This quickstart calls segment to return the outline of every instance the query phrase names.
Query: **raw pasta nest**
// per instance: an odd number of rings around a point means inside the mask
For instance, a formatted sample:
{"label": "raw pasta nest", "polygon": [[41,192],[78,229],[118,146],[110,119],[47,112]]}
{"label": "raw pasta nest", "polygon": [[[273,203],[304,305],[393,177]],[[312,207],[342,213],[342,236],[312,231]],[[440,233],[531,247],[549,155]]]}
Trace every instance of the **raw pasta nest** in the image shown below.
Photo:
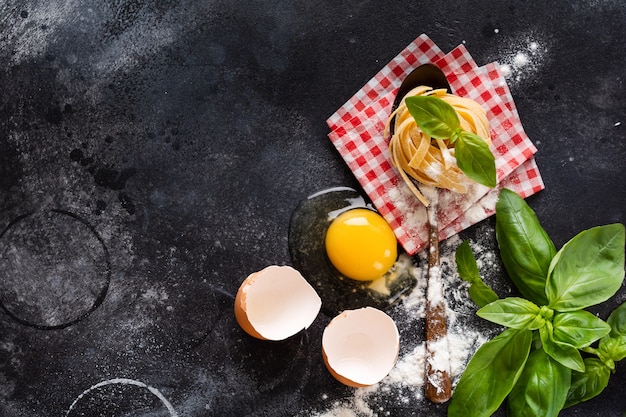
{"label": "raw pasta nest", "polygon": [[[469,185],[473,183],[457,166],[454,147],[448,140],[434,139],[422,131],[410,113],[403,99],[399,106],[391,115],[387,123],[386,132],[389,132],[390,124],[395,115],[394,128],[394,134],[390,137],[389,151],[392,164],[398,169],[401,176],[412,192],[425,206],[429,206],[429,201],[414,184],[413,180],[425,185],[448,189],[458,193],[467,193]],[[448,94],[444,88],[435,90],[427,86],[419,86],[409,92],[405,97],[421,95],[434,96],[443,100],[454,108],[459,118],[461,129],[474,133],[482,138],[490,145],[489,123],[484,110],[478,103],[471,99]]]}

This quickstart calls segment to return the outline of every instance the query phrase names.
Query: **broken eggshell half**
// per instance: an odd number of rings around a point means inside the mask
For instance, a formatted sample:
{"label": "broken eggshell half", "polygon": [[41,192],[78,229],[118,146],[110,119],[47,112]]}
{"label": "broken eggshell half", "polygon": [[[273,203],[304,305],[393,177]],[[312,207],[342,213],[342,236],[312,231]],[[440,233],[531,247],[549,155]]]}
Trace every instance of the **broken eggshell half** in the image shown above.
{"label": "broken eggshell half", "polygon": [[378,383],[392,370],[398,358],[400,338],[396,325],[392,318],[382,311],[372,307],[365,307],[354,310],[346,310],[334,318],[325,328],[322,339],[322,351],[325,364],[332,375],[343,384],[353,387],[364,387]]}
{"label": "broken eggshell half", "polygon": [[237,321],[243,330],[250,335],[258,339],[278,341],[286,339],[309,327],[318,315],[321,307],[321,299],[313,288],[298,271],[291,267],[272,265],[249,275],[240,286],[235,299],[234,310]]}

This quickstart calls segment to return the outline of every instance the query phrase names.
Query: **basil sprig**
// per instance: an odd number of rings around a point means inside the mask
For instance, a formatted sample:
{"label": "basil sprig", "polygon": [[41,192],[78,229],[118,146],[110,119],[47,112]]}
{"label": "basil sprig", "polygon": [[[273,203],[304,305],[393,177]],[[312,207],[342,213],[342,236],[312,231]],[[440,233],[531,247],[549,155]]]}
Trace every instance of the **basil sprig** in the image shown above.
{"label": "basil sprig", "polygon": [[433,138],[442,140],[446,139],[455,144],[455,155],[458,166],[467,177],[479,183],[492,188],[496,186],[496,176],[495,157],[491,152],[487,143],[478,135],[461,129],[459,119],[456,112],[452,106],[441,99],[433,96],[412,96],[405,99],[407,109],[422,131]]}
{"label": "basil sprig", "polygon": [[[623,224],[611,224],[582,231],[557,251],[526,202],[512,190],[502,189],[496,208],[496,236],[504,266],[523,296],[495,300],[481,307],[477,313],[480,317],[509,328],[500,335],[481,346],[472,358],[457,385],[448,410],[449,417],[462,415],[467,417],[490,416],[508,398],[507,413],[511,417],[557,416],[561,409],[595,397],[607,386],[611,372],[616,371],[615,362],[626,358],[626,302],[614,310],[606,322],[584,309],[607,300],[617,292],[624,280],[624,249],[626,234]],[[467,247],[460,247],[456,259],[460,277],[479,275],[468,258]]]}

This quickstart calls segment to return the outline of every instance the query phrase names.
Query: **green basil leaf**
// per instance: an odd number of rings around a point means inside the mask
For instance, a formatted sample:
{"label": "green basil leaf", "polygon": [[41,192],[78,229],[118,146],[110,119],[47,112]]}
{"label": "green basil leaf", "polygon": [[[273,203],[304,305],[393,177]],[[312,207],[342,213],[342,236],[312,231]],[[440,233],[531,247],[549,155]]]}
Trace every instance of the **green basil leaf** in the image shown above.
{"label": "green basil leaf", "polygon": [[553,319],[553,335],[555,340],[569,344],[579,349],[589,346],[594,342],[606,335],[611,331],[611,327],[604,321],[589,312],[581,310],[563,313],[556,313]]}
{"label": "green basil leaf", "polygon": [[461,279],[471,284],[468,290],[470,297],[478,307],[482,307],[498,299],[498,295],[483,281],[479,273],[479,270],[474,256],[468,241],[463,241],[456,250],[455,255],[455,259],[457,267],[457,271]]}
{"label": "green basil leaf", "polygon": [[572,372],[571,381],[571,385],[566,399],[565,408],[590,399],[600,394],[605,389],[608,384],[611,372],[598,358],[585,358],[584,362],[585,368],[584,372]]}
{"label": "green basil leaf", "polygon": [[578,349],[573,346],[566,343],[554,340],[552,333],[552,325],[549,321],[545,323],[547,324],[539,329],[543,350],[554,359],[563,365],[573,370],[580,372],[584,372],[584,363],[581,355]]}
{"label": "green basil leaf", "polygon": [[471,284],[468,290],[470,297],[475,304],[479,307],[483,307],[490,303],[499,299],[498,295],[493,291],[494,290],[482,281],[478,281]]}
{"label": "green basil leaf", "polygon": [[571,379],[571,370],[562,365],[546,354],[543,349],[537,349],[531,352],[521,375],[508,397],[507,405],[508,411],[507,415],[511,417],[526,417],[530,416],[543,417],[556,417],[564,405],[569,391]]}
{"label": "green basil leaf", "polygon": [[501,325],[517,329],[522,329],[527,327],[535,318],[540,312],[540,308],[530,301],[516,297],[510,297],[501,300],[497,300],[483,307],[477,311],[477,315],[482,318]]}
{"label": "green basil leaf", "polygon": [[614,337],[626,335],[626,301],[610,313],[607,322],[611,327],[611,337]]}
{"label": "green basil leaf", "polygon": [[571,311],[585,308],[605,301],[615,294],[621,286],[624,279],[624,260],[625,230],[623,224],[614,224],[595,227],[581,232],[564,245],[555,256],[551,263],[545,289],[550,308],[560,311]]}
{"label": "green basil leaf", "polygon": [[495,187],[497,183],[496,174],[495,158],[490,149],[488,144],[479,136],[473,133],[464,131],[460,133],[455,143],[455,156],[459,167],[467,177],[481,184],[491,188]]}
{"label": "green basil leaf", "polygon": [[[621,336],[611,337],[606,337],[601,340],[599,344],[598,350],[599,350],[598,354],[603,361],[610,368],[614,368],[614,363],[623,359],[626,358],[626,334]],[[612,361],[613,366],[609,366]]]}
{"label": "green basil leaf", "polygon": [[461,125],[457,114],[453,107],[441,99],[430,96],[412,96],[405,99],[406,106],[409,112],[423,132],[435,139],[446,139],[450,138],[455,130]]}
{"label": "green basil leaf", "polygon": [[470,283],[472,283],[481,280],[478,267],[474,255],[470,246],[469,241],[465,240],[458,247],[455,253],[455,260],[457,267],[457,271],[461,279]]}
{"label": "green basil leaf", "polygon": [[541,226],[534,212],[518,194],[508,189],[501,189],[496,207],[496,236],[500,251],[501,258],[509,276],[523,296],[538,305],[546,305],[545,284],[551,260],[556,253],[555,247],[548,235]]}
{"label": "green basil leaf", "polygon": [[448,417],[489,417],[498,409],[517,381],[523,369],[529,354],[532,341],[532,331],[526,330],[508,329],[484,344],[476,351],[462,375],[455,389],[448,408]]}

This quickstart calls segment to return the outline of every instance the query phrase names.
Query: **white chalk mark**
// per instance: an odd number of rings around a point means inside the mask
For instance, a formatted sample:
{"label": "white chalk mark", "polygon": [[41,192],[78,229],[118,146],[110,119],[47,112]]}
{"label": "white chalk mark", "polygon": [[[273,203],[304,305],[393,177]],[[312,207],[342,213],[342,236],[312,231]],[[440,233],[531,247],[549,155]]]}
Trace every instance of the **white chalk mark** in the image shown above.
{"label": "white chalk mark", "polygon": [[147,389],[159,399],[168,410],[171,417],[180,417],[171,404],[157,389],[147,385],[142,382],[125,378],[116,378],[114,379],[106,380],[98,383],[89,388],[79,395],[70,406],[65,415],[67,417],[81,399],[90,392],[101,387],[115,384],[128,385],[132,385]]}

